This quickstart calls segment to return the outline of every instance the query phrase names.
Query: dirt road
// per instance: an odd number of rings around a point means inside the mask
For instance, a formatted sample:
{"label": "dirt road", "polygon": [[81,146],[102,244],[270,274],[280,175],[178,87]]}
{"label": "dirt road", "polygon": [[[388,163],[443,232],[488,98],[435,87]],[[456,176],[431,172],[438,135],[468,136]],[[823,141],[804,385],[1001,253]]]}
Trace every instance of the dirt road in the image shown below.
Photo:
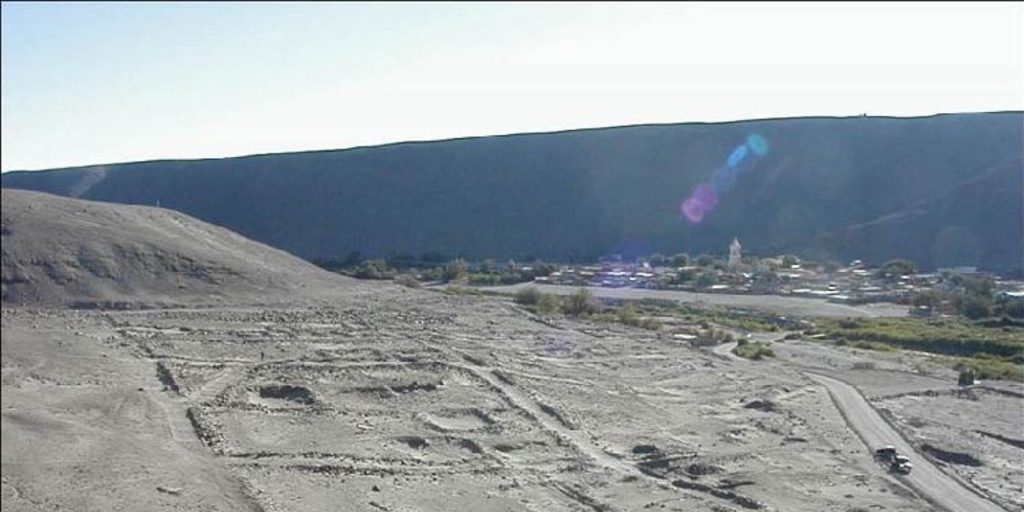
{"label": "dirt road", "polygon": [[[613,288],[587,287],[595,296],[605,298],[638,300],[643,299],[655,299],[672,300],[682,302],[756,309],[788,315],[805,316],[849,317],[883,317],[906,316],[908,308],[892,304],[884,304],[853,306],[833,303],[820,299],[767,295],[697,294],[691,292],[626,288]],[[537,288],[544,292],[567,296],[577,291],[580,287],[556,285],[544,285]],[[486,289],[503,292],[513,293],[523,288],[536,285],[530,282],[516,285],[492,287]]]}
{"label": "dirt road", "polygon": [[871,450],[886,445],[895,446],[898,452],[907,456],[915,466],[911,474],[899,477],[936,504],[954,512],[1006,512],[1002,508],[972,492],[934,466],[931,462],[920,455],[889,426],[854,387],[844,382],[818,374],[807,373],[808,377],[825,386],[850,426],[854,429]]}

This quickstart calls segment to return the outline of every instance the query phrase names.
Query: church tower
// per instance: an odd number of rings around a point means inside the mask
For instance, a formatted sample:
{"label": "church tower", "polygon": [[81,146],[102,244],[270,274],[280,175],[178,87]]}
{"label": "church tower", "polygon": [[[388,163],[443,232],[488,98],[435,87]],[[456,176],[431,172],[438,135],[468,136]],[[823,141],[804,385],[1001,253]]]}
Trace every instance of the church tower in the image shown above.
{"label": "church tower", "polygon": [[741,263],[742,259],[741,249],[741,245],[737,238],[735,238],[730,245],[729,258],[728,263],[730,267],[736,267]]}

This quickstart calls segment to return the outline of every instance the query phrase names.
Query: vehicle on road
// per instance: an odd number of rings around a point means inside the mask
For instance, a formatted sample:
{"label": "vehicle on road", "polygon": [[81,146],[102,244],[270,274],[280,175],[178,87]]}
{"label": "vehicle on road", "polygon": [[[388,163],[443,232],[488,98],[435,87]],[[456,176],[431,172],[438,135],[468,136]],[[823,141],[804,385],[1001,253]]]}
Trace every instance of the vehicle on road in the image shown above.
{"label": "vehicle on road", "polygon": [[875,450],[875,457],[876,459],[888,462],[892,460],[897,454],[895,447],[890,445],[879,448]]}
{"label": "vehicle on road", "polygon": [[896,454],[893,458],[890,465],[890,470],[900,474],[909,474],[913,467],[908,457]]}

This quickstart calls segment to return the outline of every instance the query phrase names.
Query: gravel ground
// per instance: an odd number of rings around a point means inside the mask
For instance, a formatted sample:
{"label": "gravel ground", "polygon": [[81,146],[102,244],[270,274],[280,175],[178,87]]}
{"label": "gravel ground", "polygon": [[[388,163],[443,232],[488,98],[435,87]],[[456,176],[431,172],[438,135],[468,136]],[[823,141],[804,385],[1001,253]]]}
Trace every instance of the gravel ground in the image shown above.
{"label": "gravel ground", "polygon": [[[616,510],[767,510],[790,511],[930,510],[932,506],[873,461],[869,451],[847,425],[824,388],[793,369],[794,361],[846,371],[861,355],[830,346],[787,342],[775,361],[735,361],[677,342],[667,335],[609,324],[539,319],[500,297],[453,296],[380,284],[310,306],[291,308],[224,308],[106,312],[3,309],[3,510],[327,510],[382,511],[430,510],[539,511]],[[895,388],[929,389],[905,370],[913,364],[881,361],[878,367]],[[942,426],[952,421],[943,411],[913,413]],[[882,407],[895,398],[881,388],[867,393]],[[951,398],[934,402],[952,411],[960,403]],[[972,415],[995,417],[982,403]],[[1009,422],[989,433],[1014,434]]]}

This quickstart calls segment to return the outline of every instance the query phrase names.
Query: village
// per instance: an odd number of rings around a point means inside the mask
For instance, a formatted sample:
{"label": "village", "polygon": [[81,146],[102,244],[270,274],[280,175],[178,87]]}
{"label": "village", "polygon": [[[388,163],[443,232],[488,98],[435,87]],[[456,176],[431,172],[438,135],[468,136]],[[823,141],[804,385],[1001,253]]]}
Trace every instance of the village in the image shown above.
{"label": "village", "polygon": [[956,313],[950,304],[939,301],[915,300],[920,297],[953,289],[958,281],[951,276],[967,277],[992,283],[992,299],[997,300],[1024,300],[1024,281],[1006,280],[973,267],[940,268],[932,272],[919,273],[913,261],[893,260],[879,267],[873,267],[860,260],[853,260],[845,264],[804,261],[793,255],[770,257],[743,256],[741,242],[735,238],[730,245],[728,259],[723,261],[707,255],[692,259],[686,255],[667,257],[656,255],[628,262],[616,254],[605,258],[598,264],[584,265],[564,265],[549,274],[535,277],[534,282],[538,284],[689,291],[696,293],[771,295],[817,298],[843,304],[891,303],[911,305],[911,314],[926,316]]}

